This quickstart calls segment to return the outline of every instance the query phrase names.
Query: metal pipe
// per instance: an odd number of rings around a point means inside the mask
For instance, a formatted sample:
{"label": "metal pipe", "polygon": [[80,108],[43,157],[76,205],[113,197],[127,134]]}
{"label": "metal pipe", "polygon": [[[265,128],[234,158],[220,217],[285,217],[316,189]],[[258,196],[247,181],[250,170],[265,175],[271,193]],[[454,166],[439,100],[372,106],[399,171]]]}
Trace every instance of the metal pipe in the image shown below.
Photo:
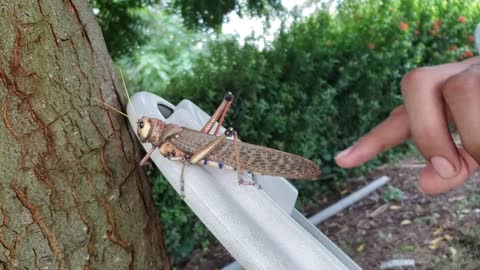
{"label": "metal pipe", "polygon": [[378,178],[359,190],[342,199],[336,203],[328,207],[316,214],[310,217],[309,221],[314,224],[317,225],[332,216],[355,203],[389,182],[391,178],[387,176],[383,176]]}

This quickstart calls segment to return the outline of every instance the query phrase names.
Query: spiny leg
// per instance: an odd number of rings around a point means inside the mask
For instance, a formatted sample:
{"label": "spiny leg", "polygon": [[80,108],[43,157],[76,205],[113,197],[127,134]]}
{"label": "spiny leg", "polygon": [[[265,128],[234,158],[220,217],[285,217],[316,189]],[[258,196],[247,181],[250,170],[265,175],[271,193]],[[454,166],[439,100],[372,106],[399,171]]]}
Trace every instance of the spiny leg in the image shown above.
{"label": "spiny leg", "polygon": [[154,151],[157,147],[152,145],[152,147],[147,153],[143,159],[141,160],[140,165],[141,166],[145,165],[148,160],[153,153]]}
{"label": "spiny leg", "polygon": [[180,177],[180,190],[181,188],[180,194],[180,196],[183,200],[185,197],[185,184],[184,173],[187,161],[187,159],[185,159],[182,161],[182,165]]}
{"label": "spiny leg", "polygon": [[225,97],[225,99],[230,99],[227,104],[224,110],[223,111],[217,126],[213,135],[217,135],[224,121],[225,117],[227,113],[230,108],[233,101],[233,94],[230,92],[228,92]]}
{"label": "spiny leg", "polygon": [[210,133],[210,132],[213,127],[215,123],[219,118],[220,116],[220,121],[219,121],[216,129],[214,134],[215,136],[218,132],[223,123],[225,116],[231,105],[233,101],[234,96],[231,92],[227,92],[229,93],[226,93],[222,102],[214,113],[203,127],[202,126],[201,132],[205,133],[206,134]]}
{"label": "spiny leg", "polygon": [[243,172],[241,167],[240,158],[240,154],[238,144],[238,136],[236,131],[232,131],[234,129],[230,128],[224,133],[228,134],[232,134],[233,132],[233,138],[234,136],[233,143],[234,151],[236,162],[236,167],[238,179],[238,183],[241,185],[256,185],[256,183],[255,182],[243,180],[242,177]]}

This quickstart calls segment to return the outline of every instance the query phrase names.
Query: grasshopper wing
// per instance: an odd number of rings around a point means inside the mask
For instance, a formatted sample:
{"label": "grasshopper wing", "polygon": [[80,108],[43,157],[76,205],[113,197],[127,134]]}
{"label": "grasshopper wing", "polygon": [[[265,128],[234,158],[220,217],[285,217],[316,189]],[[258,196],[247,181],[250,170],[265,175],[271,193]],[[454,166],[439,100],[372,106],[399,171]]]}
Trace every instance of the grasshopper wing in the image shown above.
{"label": "grasshopper wing", "polygon": [[[242,142],[238,142],[241,169],[243,170],[264,175],[279,176],[295,179],[317,179],[321,174],[320,170],[316,164],[310,160],[300,156],[265,147]],[[185,129],[168,140],[182,151],[187,154],[193,155],[199,151],[216,137],[214,136],[190,129],[184,128]],[[210,160],[236,168],[236,162],[233,144],[233,140],[225,140],[208,156],[208,160]]]}

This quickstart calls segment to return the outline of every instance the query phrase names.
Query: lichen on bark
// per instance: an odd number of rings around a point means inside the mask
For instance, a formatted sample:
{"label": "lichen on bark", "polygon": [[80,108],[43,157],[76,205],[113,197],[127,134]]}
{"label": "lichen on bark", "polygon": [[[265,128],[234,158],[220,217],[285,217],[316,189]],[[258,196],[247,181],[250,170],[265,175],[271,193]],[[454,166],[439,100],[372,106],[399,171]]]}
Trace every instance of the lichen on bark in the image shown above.
{"label": "lichen on bark", "polygon": [[111,60],[106,49],[100,29],[86,0],[27,0],[21,1],[1,1],[0,9],[0,150],[0,269],[168,269],[169,265],[157,216],[151,199],[149,182],[144,173],[138,166],[136,140],[128,130],[126,120],[95,101],[99,99],[120,109],[123,100]]}

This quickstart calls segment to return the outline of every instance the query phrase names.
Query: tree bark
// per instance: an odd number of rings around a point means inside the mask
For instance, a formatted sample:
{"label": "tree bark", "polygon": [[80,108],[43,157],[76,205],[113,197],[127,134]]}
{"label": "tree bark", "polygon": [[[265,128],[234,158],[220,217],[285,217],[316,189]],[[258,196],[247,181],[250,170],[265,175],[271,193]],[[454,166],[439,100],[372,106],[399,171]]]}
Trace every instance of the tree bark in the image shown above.
{"label": "tree bark", "polygon": [[87,0],[13,0],[0,2],[0,209],[0,269],[169,269],[170,265],[165,249],[157,213],[152,200],[150,184],[143,170],[137,166],[139,160],[135,137],[128,129],[126,118],[103,107],[94,100],[98,99],[121,109],[123,97],[99,27]]}

